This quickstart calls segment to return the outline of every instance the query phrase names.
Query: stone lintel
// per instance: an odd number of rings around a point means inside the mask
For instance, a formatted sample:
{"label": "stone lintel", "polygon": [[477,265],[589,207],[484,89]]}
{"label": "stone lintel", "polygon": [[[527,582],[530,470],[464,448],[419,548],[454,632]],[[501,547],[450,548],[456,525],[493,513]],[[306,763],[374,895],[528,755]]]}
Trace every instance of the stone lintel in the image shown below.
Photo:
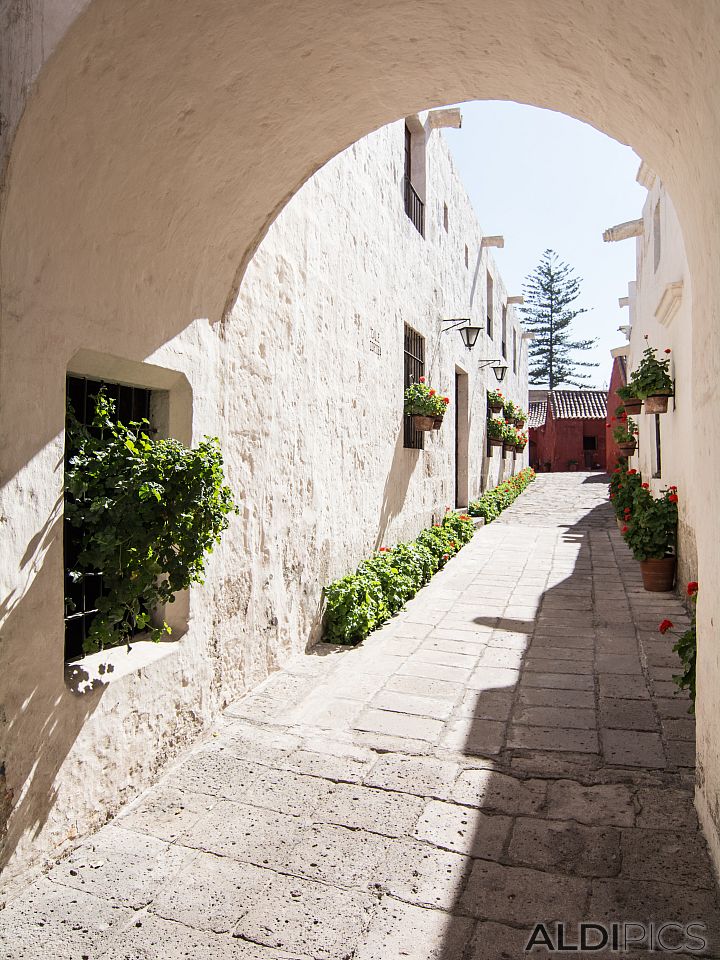
{"label": "stone lintel", "polygon": [[651,190],[656,179],[656,174],[643,159],[641,162],[636,175],[636,181],[642,186],[649,190]]}
{"label": "stone lintel", "polygon": [[462,115],[459,108],[447,108],[430,111],[427,118],[427,124],[430,129],[451,128],[459,129],[462,125]]}
{"label": "stone lintel", "polygon": [[481,249],[491,247],[504,248],[504,237],[500,235],[494,235],[492,236],[486,236],[482,238],[481,245]]}
{"label": "stone lintel", "polygon": [[655,311],[655,317],[662,325],[667,326],[671,323],[679,308],[682,299],[683,287],[683,280],[668,283],[661,296]]}

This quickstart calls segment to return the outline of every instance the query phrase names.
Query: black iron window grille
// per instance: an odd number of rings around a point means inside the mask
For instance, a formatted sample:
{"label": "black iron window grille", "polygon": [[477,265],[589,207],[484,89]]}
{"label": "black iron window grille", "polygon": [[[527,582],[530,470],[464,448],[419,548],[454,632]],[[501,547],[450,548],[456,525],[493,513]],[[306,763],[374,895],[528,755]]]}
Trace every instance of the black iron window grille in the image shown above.
{"label": "black iron window grille", "polygon": [[[424,374],[424,356],[425,340],[422,336],[405,323],[404,332],[404,390],[413,383],[417,383]],[[404,415],[404,447],[411,449],[424,449],[424,433],[419,431],[415,430],[411,416]]]}
{"label": "black iron window grille", "polygon": [[662,471],[661,433],[660,414],[654,414],[655,424],[655,471],[653,475],[654,478],[660,478]]}
{"label": "black iron window grille", "polygon": [[[86,572],[80,581],[75,582],[70,576],[70,571],[76,569],[80,550],[80,531],[65,520],[63,533],[65,589],[65,660],[69,661],[84,656],[83,646],[93,619],[97,612],[97,601],[104,595],[103,576],[102,571]],[[150,418],[151,392],[146,389],[68,375],[66,382],[66,399],[78,421],[88,426],[92,424],[96,397],[101,387],[105,388],[107,396],[115,401],[115,417],[118,422],[126,423]],[[65,463],[75,452],[66,442]]]}
{"label": "black iron window grille", "polygon": [[405,129],[405,158],[404,181],[404,202],[406,214],[420,234],[424,237],[424,225],[425,215],[424,204],[412,185],[412,133],[406,124]]}
{"label": "black iron window grille", "polygon": [[492,339],[493,335],[494,303],[494,285],[492,276],[488,271],[487,276],[487,293],[486,298],[487,302],[486,306],[487,332],[488,337]]}

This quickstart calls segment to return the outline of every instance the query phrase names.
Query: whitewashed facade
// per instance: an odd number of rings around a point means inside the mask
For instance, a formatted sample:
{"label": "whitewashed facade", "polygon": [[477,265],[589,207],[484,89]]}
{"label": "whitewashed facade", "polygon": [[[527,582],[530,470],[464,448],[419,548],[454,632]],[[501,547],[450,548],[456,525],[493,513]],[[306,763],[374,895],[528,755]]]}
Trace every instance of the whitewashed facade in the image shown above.
{"label": "whitewashed facade", "polygon": [[[480,369],[479,360],[500,360],[508,366],[503,393],[527,408],[527,343],[494,262],[482,244],[483,235],[440,132],[424,117],[409,120],[413,128],[413,179],[425,202],[425,236],[409,220],[404,203],[405,122],[377,130],[335,158],[301,188],[274,221],[247,268],[235,302],[219,322],[194,319],[145,357],[111,326],[88,346],[60,336],[53,355],[51,403],[62,418],[66,373],[152,388],[159,430],[192,443],[209,434],[220,438],[229,482],[241,509],[209,563],[207,581],[170,609],[176,640],[157,646],[145,642],[88,658],[65,675],[63,657],[62,430],[51,432],[31,469],[19,472],[6,491],[16,530],[3,559],[8,594],[16,598],[3,625],[3,786],[6,882],[100,824],[143,786],[232,700],[320,638],[323,584],[349,572],[376,547],[412,537],[443,514],[525,465],[528,455],[485,455],[486,390],[499,386],[490,365]],[[426,378],[452,400],[443,427],[426,437],[423,451],[403,446],[404,325],[424,337]],[[483,330],[473,351],[466,350],[457,331],[443,332],[442,318],[471,317]]]}
{"label": "whitewashed facade", "polygon": [[628,375],[639,365],[644,349],[648,346],[655,347],[658,358],[665,359],[665,349],[670,349],[670,374],[673,379],[675,394],[669,403],[667,413],[657,415],[642,413],[633,418],[639,429],[637,451],[630,464],[638,469],[655,494],[669,485],[677,485],[679,497],[679,547],[678,582],[681,586],[697,577],[696,519],[697,503],[691,493],[694,487],[693,426],[697,415],[693,398],[694,384],[692,350],[692,288],[681,227],[671,199],[659,178],[643,163],[637,178],[648,190],[641,216],[626,232],[636,237],[636,277],[628,286],[627,306],[628,310],[627,343],[612,352],[626,356]]}

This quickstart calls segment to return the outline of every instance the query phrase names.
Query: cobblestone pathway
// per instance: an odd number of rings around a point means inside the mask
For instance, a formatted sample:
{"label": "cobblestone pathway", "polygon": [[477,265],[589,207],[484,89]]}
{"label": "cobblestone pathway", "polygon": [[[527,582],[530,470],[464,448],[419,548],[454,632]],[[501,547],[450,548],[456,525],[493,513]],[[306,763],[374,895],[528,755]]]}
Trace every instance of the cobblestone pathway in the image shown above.
{"label": "cobblestone pathway", "polygon": [[[577,922],[702,921],[711,943],[720,944],[715,885],[692,805],[693,724],[684,699],[674,695],[672,642],[655,631],[660,618],[684,622],[681,604],[670,595],[647,594],[605,502],[606,486],[596,474],[542,475],[498,522],[484,529],[400,615],[356,650],[325,648],[295,660],[255,692],[232,706],[212,733],[117,819],[54,867],[0,915],[0,955],[13,958],[145,960],[318,958],[324,960],[496,960],[521,958],[535,922],[566,922],[565,942],[576,943]],[[606,951],[574,951],[575,957],[610,957]],[[687,948],[674,956],[698,956]],[[648,956],[641,948],[624,956]]]}

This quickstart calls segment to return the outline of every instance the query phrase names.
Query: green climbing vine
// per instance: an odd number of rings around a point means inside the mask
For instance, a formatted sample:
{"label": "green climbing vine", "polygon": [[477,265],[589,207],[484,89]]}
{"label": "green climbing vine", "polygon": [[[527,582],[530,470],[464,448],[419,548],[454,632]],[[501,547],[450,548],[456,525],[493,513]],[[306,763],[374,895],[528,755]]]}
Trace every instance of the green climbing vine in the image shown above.
{"label": "green climbing vine", "polygon": [[[146,628],[151,639],[156,640],[171,632],[167,624],[153,625],[150,614],[161,604],[174,601],[177,592],[203,581],[206,558],[229,524],[228,515],[237,512],[230,489],[224,482],[223,461],[218,439],[207,437],[193,450],[174,439],[151,439],[148,421],[118,423],[114,416],[114,402],[101,390],[97,397],[92,426],[82,425],[69,408],[66,440],[70,453],[65,472],[65,516],[78,531],[80,546],[76,568],[69,573],[75,583],[91,571],[102,571],[104,588],[84,646],[85,653],[129,642],[135,632]],[[72,600],[65,601],[72,610]]]}

